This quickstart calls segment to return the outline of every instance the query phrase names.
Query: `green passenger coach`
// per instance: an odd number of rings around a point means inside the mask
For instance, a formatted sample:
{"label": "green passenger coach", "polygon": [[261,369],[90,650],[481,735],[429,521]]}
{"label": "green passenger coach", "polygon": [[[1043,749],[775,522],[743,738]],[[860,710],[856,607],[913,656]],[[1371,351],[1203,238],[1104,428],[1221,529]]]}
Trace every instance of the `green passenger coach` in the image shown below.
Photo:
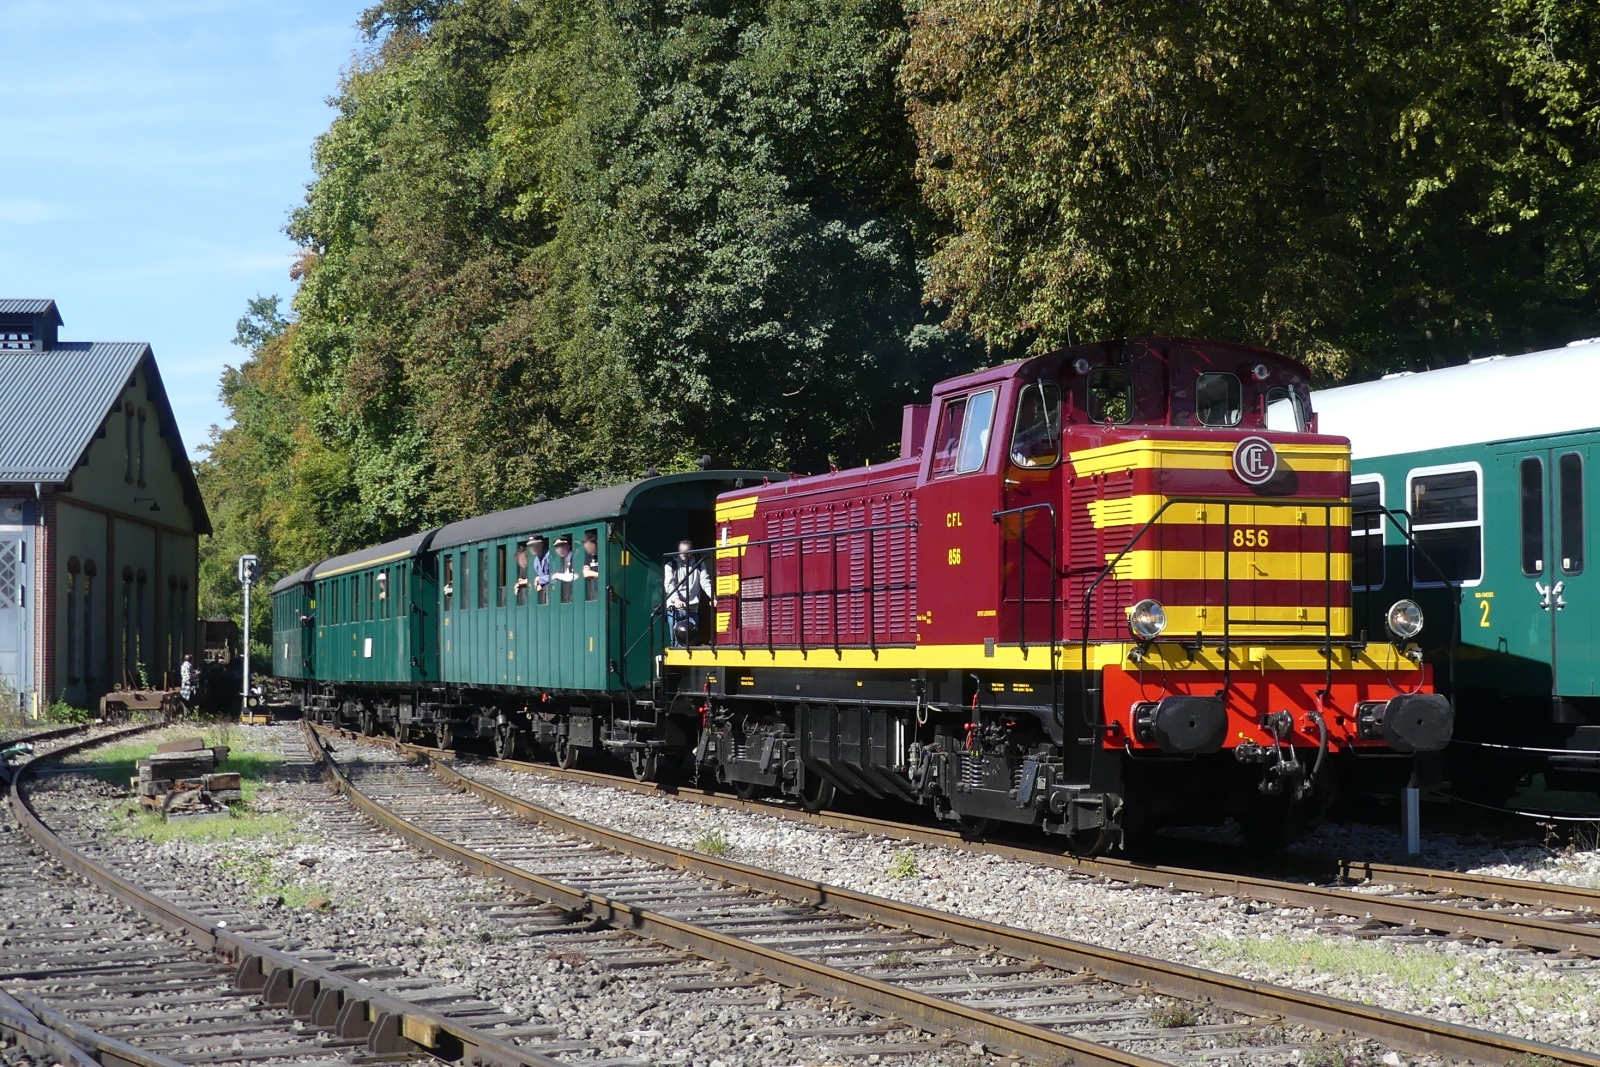
{"label": "green passenger coach", "polygon": [[1312,395],[1322,431],[1352,439],[1352,561],[1356,628],[1382,634],[1384,608],[1403,595],[1421,603],[1428,621],[1421,640],[1443,689],[1449,687],[1449,644],[1456,640],[1453,692],[1457,727],[1448,755],[1452,790],[1471,800],[1501,804],[1533,773],[1543,773],[1548,788],[1600,792],[1600,632],[1600,574],[1586,547],[1597,520],[1591,463],[1600,453],[1600,339],[1546,352],[1485,359],[1461,366],[1323,391]]}
{"label": "green passenger coach", "polygon": [[473,518],[317,563],[274,587],[274,672],[308,714],[368,731],[390,730],[403,739],[426,732],[444,747],[475,738],[493,742],[497,751],[509,755],[519,744],[540,746],[568,763],[583,749],[603,749],[630,757],[639,773],[652,773],[660,752],[681,753],[684,739],[675,735],[653,700],[658,661],[667,636],[662,607],[663,559],[684,538],[703,548],[713,543],[717,494],[784,476],[770,472],[735,470],[656,476]]}

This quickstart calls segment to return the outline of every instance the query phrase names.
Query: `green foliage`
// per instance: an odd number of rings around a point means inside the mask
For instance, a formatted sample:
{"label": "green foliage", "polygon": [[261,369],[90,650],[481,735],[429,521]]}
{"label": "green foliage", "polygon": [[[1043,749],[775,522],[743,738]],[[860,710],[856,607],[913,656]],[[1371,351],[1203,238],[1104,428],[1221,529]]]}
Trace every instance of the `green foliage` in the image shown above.
{"label": "green foliage", "polygon": [[1042,352],[1069,340],[1142,333],[1188,333],[1263,343],[1337,373],[1436,363],[1491,351],[1522,350],[1600,332],[1600,83],[1600,7],[1575,0],[1415,0],[1386,4],[1262,3],[1219,0],[1180,5],[1080,0],[925,0],[916,12],[902,78],[920,145],[919,175],[930,203],[952,228],[933,257],[928,292],[992,345],[1023,344]]}
{"label": "green foliage", "polygon": [[887,872],[891,878],[898,880],[906,880],[913,879],[919,876],[919,869],[915,853],[908,848],[895,853]]}
{"label": "green foliage", "polygon": [[705,854],[717,857],[726,857],[730,852],[732,847],[721,830],[712,830],[700,833],[691,843],[691,848]]}
{"label": "green foliage", "polygon": [[42,720],[46,723],[64,725],[83,725],[93,722],[97,714],[91,710],[77,707],[58,699],[47,706],[42,713]]}

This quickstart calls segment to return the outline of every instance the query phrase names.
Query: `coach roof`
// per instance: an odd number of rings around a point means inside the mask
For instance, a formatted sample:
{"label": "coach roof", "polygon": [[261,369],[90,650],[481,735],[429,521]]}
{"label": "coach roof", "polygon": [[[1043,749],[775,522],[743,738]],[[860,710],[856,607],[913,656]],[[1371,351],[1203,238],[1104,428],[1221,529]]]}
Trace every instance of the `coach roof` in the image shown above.
{"label": "coach roof", "polygon": [[766,471],[738,470],[707,470],[652,477],[597,489],[459,521],[441,528],[429,544],[429,549],[438,550],[464,544],[568,527],[588,522],[600,522],[620,517],[642,503],[672,507],[671,492],[675,487],[710,481],[721,482],[742,480],[754,484],[785,479],[787,475]]}

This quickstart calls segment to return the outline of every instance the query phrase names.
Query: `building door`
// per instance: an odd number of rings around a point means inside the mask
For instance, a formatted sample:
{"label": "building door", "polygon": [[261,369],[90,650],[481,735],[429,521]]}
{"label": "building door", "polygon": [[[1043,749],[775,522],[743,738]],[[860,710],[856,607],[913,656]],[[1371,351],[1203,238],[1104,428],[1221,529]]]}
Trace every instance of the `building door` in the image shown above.
{"label": "building door", "polygon": [[0,686],[6,690],[6,700],[18,700],[18,710],[31,711],[32,667],[32,526],[0,526]]}
{"label": "building door", "polygon": [[1592,618],[1598,597],[1586,564],[1589,445],[1584,444],[1520,453],[1514,458],[1518,501],[1518,559],[1525,591],[1488,610],[1481,603],[1477,608],[1487,618],[1489,610],[1505,612],[1514,652],[1537,662],[1548,662],[1552,696],[1595,696],[1596,664]]}

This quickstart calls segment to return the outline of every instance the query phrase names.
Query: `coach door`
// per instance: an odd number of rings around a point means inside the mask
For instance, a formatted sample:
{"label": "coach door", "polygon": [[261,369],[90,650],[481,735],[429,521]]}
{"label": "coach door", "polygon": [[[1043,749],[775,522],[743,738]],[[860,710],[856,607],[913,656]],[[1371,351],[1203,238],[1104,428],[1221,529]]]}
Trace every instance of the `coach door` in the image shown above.
{"label": "coach door", "polygon": [[[1596,662],[1594,614],[1600,605],[1587,556],[1590,445],[1582,444],[1516,454],[1514,458],[1518,501],[1518,564],[1524,585],[1506,621],[1512,623],[1526,615],[1528,622],[1523,643],[1531,657],[1546,659],[1550,666],[1552,696],[1584,697],[1596,695]],[[1511,604],[1496,604],[1485,610],[1480,599],[1474,609],[1484,617]]]}
{"label": "coach door", "polygon": [[1000,522],[1002,563],[1002,614],[999,628],[1002,643],[1015,643],[1029,648],[1044,645],[1061,636],[1052,630],[1052,611],[1061,563],[1053,548],[1060,543],[1061,501],[1062,400],[1060,387],[1053,380],[1041,379],[1021,384],[1007,431],[1009,442],[1005,468],[1003,513]]}

